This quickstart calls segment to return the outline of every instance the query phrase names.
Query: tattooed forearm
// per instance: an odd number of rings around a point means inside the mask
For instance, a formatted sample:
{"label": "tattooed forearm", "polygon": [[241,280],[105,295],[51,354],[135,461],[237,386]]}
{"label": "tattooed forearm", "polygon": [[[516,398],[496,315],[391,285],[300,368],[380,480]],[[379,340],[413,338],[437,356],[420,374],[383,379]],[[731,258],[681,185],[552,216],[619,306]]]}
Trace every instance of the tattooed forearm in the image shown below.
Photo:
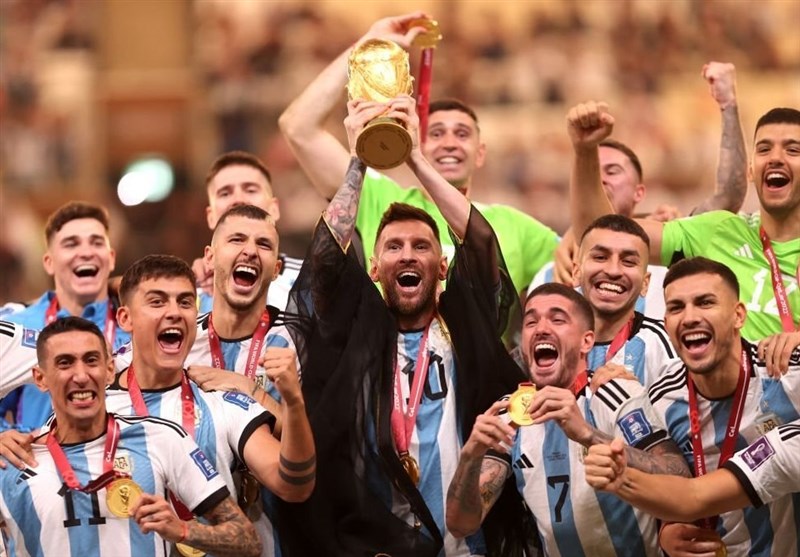
{"label": "tattooed forearm", "polygon": [[192,520],[189,524],[188,533],[183,543],[192,547],[220,557],[224,556],[237,557],[235,556],[255,557],[260,556],[262,545],[254,527],[231,498],[227,498],[204,516],[211,524],[207,525]]}
{"label": "tattooed forearm", "polygon": [[725,210],[736,212],[742,207],[747,191],[747,157],[744,136],[741,125],[737,105],[727,107],[721,111],[722,119],[722,133],[716,179],[716,186],[714,194],[699,205],[692,213],[697,214],[713,210]]}
{"label": "tattooed forearm", "polygon": [[[667,439],[645,451],[626,445],[625,449],[628,466],[652,474],[668,474],[689,477],[693,477],[681,452],[672,439]],[[586,446],[597,444],[610,444],[614,437],[594,428],[593,428],[591,441]]]}
{"label": "tattooed forearm", "polygon": [[463,456],[448,489],[447,498],[447,525],[456,537],[463,537],[476,531],[480,526],[484,517],[495,503],[501,492],[506,478],[507,464],[493,458],[469,458]]}
{"label": "tattooed forearm", "polygon": [[350,162],[344,182],[326,208],[324,215],[325,220],[340,246],[344,247],[348,245],[355,226],[356,215],[366,167],[360,159],[353,157]]}
{"label": "tattooed forearm", "polygon": [[302,462],[291,461],[280,454],[280,458],[279,475],[282,480],[292,485],[304,485],[315,480],[315,469],[316,457],[314,456],[307,460]]}

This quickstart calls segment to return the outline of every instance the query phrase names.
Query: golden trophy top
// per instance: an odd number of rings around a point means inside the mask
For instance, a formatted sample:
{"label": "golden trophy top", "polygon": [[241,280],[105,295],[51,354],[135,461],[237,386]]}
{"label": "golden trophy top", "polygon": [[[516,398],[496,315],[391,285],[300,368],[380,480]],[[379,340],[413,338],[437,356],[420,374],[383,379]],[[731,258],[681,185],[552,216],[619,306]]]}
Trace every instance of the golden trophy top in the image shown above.
{"label": "golden trophy top", "polygon": [[391,41],[379,39],[370,39],[354,49],[350,55],[348,66],[348,93],[350,99],[364,99],[379,102],[386,102],[400,95],[411,95],[413,79],[410,73],[410,67],[408,54],[403,48]]}

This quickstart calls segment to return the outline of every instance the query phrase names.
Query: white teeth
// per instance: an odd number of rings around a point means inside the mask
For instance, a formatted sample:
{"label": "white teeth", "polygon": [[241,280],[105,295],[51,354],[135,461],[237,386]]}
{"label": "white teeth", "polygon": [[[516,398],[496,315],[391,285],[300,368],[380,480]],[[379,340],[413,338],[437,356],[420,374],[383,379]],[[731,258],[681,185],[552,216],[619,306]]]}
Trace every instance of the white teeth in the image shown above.
{"label": "white teeth", "polygon": [[598,285],[598,289],[602,290],[611,291],[617,293],[622,293],[624,289],[619,285],[611,283],[603,282]]}
{"label": "white teeth", "polygon": [[535,346],[534,350],[538,352],[539,351],[544,349],[548,349],[554,351],[556,351],[556,347],[552,344],[548,343],[542,343]]}
{"label": "white teeth", "polygon": [[166,330],[165,330],[160,334],[163,334],[182,335],[181,331],[179,329],[175,328],[171,328]]}
{"label": "white teeth", "polygon": [[690,333],[692,334],[685,335],[684,338],[685,341],[693,341],[704,340],[710,338],[708,334],[706,333]]}
{"label": "white teeth", "polygon": [[243,265],[239,265],[235,267],[234,272],[243,272],[248,273],[254,276],[257,276],[257,272],[254,268],[247,266]]}
{"label": "white teeth", "polygon": [[72,399],[83,400],[87,400],[93,397],[93,393],[89,391],[86,391],[82,392],[76,392],[71,394]]}
{"label": "white teeth", "polygon": [[784,178],[785,174],[777,172],[769,172],[766,177],[767,179],[778,178]]}
{"label": "white teeth", "polygon": [[418,277],[420,276],[418,273],[409,271],[404,272],[400,273],[399,277],[404,277],[409,276],[414,277]]}
{"label": "white teeth", "polygon": [[447,164],[458,163],[459,161],[456,157],[448,156],[446,157],[442,157],[438,159],[439,164],[440,163]]}

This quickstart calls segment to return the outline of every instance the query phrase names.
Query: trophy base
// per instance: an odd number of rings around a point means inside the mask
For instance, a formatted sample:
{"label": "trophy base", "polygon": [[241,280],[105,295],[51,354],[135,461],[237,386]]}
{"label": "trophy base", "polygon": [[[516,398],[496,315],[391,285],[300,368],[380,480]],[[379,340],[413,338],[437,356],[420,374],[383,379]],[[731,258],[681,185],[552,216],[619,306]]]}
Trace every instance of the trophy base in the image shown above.
{"label": "trophy base", "polygon": [[390,169],[398,166],[407,160],[412,148],[412,140],[408,131],[393,119],[384,117],[380,117],[375,119],[366,126],[359,135],[356,142],[356,151],[360,159],[369,167],[377,169]]}

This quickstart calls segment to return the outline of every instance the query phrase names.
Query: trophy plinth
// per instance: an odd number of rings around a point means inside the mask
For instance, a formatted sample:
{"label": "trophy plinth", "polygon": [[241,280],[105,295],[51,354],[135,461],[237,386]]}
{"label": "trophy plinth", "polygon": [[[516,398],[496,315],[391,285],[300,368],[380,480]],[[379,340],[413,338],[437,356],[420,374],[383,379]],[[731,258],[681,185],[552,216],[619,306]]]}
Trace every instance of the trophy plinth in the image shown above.
{"label": "trophy plinth", "polygon": [[377,169],[389,169],[401,165],[408,157],[412,148],[412,141],[410,135],[406,129],[394,119],[386,117],[380,117],[372,120],[362,131],[357,138],[356,151],[359,157],[367,166]]}
{"label": "trophy plinth", "polygon": [[[349,79],[348,86],[349,97],[381,102],[386,102],[400,95],[411,93],[413,79],[410,75],[410,67],[407,53],[397,44],[388,40],[372,39],[357,47],[350,55],[348,70]],[[389,169],[400,165],[408,158],[412,147],[412,139],[409,133],[397,120],[386,117],[378,117],[369,122],[358,136],[356,143],[356,151],[359,157],[367,166],[377,169]]]}

